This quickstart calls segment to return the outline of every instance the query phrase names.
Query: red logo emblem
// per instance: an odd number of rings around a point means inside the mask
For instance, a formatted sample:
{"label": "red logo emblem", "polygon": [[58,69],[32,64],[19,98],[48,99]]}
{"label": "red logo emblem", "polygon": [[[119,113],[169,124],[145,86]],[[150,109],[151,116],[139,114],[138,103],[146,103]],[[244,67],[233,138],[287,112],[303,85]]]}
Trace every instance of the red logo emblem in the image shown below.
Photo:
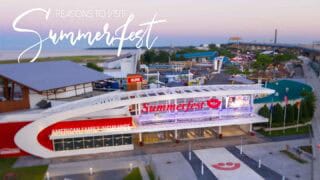
{"label": "red logo emblem", "polygon": [[208,100],[207,103],[208,107],[213,108],[219,108],[219,107],[221,103],[221,101],[217,99],[211,98],[213,99]]}
{"label": "red logo emblem", "polygon": [[219,170],[230,171],[238,169],[240,167],[240,163],[235,163],[229,162],[225,163],[221,162],[219,163],[213,164],[212,167]]}

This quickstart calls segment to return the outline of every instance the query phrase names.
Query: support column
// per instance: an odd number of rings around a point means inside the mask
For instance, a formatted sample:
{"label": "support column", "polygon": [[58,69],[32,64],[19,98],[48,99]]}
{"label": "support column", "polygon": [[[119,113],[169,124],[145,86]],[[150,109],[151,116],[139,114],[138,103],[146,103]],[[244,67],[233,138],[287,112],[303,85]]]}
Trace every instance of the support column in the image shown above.
{"label": "support column", "polygon": [[[176,109],[177,105],[177,99],[174,99],[175,109],[175,113],[177,112],[177,107]],[[177,123],[177,119],[175,114],[175,122],[176,123]]]}
{"label": "support column", "polygon": [[145,145],[143,143],[142,137],[142,133],[139,133],[139,145],[141,146]]}
{"label": "support column", "polygon": [[218,134],[220,139],[224,138],[223,137],[222,130],[222,126],[219,126]]}
{"label": "support column", "polygon": [[142,114],[141,113],[141,104],[139,102],[138,107],[138,115]]}
{"label": "support column", "polygon": [[251,124],[249,124],[249,133],[251,136],[255,136],[255,132],[253,130],[253,125]]}
{"label": "support column", "polygon": [[135,104],[135,115],[138,115],[138,104]]}
{"label": "support column", "polygon": [[11,84],[11,91],[10,96],[11,94],[10,99],[10,100],[14,100],[14,96],[15,92],[14,94],[15,90],[15,84],[13,81]]}
{"label": "support column", "polygon": [[222,106],[224,98],[222,96],[220,99],[221,103],[219,109],[218,116],[219,114],[219,119],[221,119],[222,115],[221,116],[222,110]]}
{"label": "support column", "polygon": [[178,130],[174,130],[174,135],[176,144],[177,143],[181,142],[180,141],[178,138]]}
{"label": "support column", "polygon": [[250,109],[251,113],[250,111],[250,116],[253,116],[253,112],[254,102],[254,97],[253,93],[250,97]]}
{"label": "support column", "polygon": [[4,98],[7,100],[9,100],[9,88],[8,83],[9,85],[8,79],[3,79],[3,84],[4,84],[3,88]]}

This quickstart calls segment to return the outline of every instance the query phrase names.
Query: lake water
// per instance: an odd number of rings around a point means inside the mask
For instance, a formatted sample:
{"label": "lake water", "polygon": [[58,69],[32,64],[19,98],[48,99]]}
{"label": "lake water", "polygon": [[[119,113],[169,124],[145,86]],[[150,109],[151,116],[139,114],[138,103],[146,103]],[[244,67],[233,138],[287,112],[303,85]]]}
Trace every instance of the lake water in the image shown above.
{"label": "lake water", "polygon": [[[56,50],[46,51],[42,51],[39,57],[54,57],[73,56],[82,56],[107,55],[115,55],[117,54],[117,50],[111,49],[96,49],[92,50],[84,49],[81,49],[77,50]],[[4,51],[0,51],[0,61],[9,60],[14,60],[16,61],[19,55],[22,51],[12,50],[6,50]],[[134,49],[123,49],[120,54],[131,53],[135,53],[139,51],[135,49]],[[30,58],[34,57],[36,53],[35,51],[32,51],[25,54],[22,59]],[[144,49],[143,51],[142,49],[140,53],[143,53]]]}

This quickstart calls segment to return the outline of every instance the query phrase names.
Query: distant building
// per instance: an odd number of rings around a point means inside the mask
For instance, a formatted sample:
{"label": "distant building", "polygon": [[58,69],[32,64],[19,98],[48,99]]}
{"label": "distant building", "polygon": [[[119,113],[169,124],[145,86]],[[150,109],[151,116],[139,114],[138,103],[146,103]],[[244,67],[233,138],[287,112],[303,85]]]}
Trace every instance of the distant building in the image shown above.
{"label": "distant building", "polygon": [[179,72],[183,70],[183,66],[182,65],[170,64],[149,64],[148,66],[144,64],[142,64],[141,66],[140,64],[140,69],[143,70],[148,73],[149,72],[157,72],[172,71]]}
{"label": "distant building", "polygon": [[111,59],[110,60],[106,60],[103,64],[104,69],[105,69],[104,73],[116,79],[122,79],[126,78],[128,74],[135,74],[137,71],[137,66],[139,58],[139,53],[135,54],[127,53]]}
{"label": "distant building", "polygon": [[85,94],[93,91],[92,82],[103,80],[108,78],[106,75],[69,61],[57,61],[53,62],[22,63],[18,64],[8,64],[0,65],[0,77],[1,81],[0,96],[0,112],[7,112],[25,109],[36,108],[38,103],[43,100],[54,100],[73,97],[74,96]]}
{"label": "distant building", "polygon": [[165,82],[168,83],[176,82],[177,83],[186,83],[186,84],[193,79],[193,74],[189,71],[184,71],[180,72],[165,72],[160,74],[165,78]]}
{"label": "distant building", "polygon": [[190,53],[180,54],[176,54],[176,57],[177,59],[182,58],[188,60],[190,60],[194,62],[206,62],[214,60],[214,58],[218,56],[218,53],[215,51],[208,51],[206,52],[198,52]]}
{"label": "distant building", "polygon": [[196,47],[196,49],[201,50],[209,50],[210,49],[208,44],[201,44],[200,46]]}

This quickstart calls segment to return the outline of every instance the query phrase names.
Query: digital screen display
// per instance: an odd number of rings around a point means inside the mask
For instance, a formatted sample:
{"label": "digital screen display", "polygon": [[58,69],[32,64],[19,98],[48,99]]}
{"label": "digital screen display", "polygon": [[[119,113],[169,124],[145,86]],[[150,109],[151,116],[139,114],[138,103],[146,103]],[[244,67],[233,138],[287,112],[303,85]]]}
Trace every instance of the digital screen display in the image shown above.
{"label": "digital screen display", "polygon": [[250,105],[250,96],[231,96],[229,97],[228,98],[228,104],[227,108],[234,108],[245,107],[249,107]]}

